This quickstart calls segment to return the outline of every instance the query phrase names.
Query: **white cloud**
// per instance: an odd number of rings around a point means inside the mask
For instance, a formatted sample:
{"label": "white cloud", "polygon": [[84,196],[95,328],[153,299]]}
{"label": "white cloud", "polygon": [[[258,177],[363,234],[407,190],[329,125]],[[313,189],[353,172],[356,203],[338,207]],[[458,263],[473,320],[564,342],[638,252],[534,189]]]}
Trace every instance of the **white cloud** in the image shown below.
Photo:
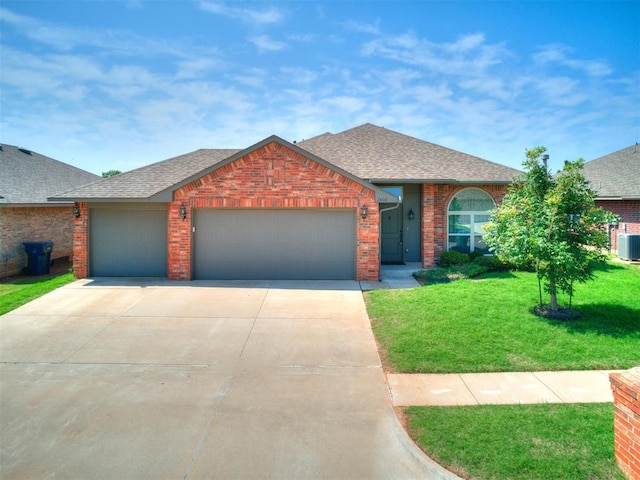
{"label": "white cloud", "polygon": [[312,83],[317,80],[319,76],[317,72],[307,68],[299,67],[280,67],[280,73],[289,81],[296,84],[304,84],[308,85]]}
{"label": "white cloud", "polygon": [[588,98],[584,92],[580,90],[578,81],[572,78],[556,76],[557,77],[542,77],[535,79],[534,88],[538,90],[546,101],[558,106],[576,106],[586,101]]}
{"label": "white cloud", "polygon": [[178,70],[176,74],[176,79],[184,79],[197,78],[202,76],[218,65],[218,62],[208,57],[194,57],[178,62]]}
{"label": "white cloud", "polygon": [[380,33],[380,26],[379,28],[380,22],[378,18],[373,24],[360,22],[356,21],[350,21],[346,23],[346,28],[349,30],[360,33],[365,33],[369,34],[376,35]]}
{"label": "white cloud", "polygon": [[502,44],[487,44],[482,34],[467,35],[452,43],[437,43],[417,37],[413,32],[394,36],[388,36],[366,43],[363,48],[363,53],[367,56],[377,56],[425,68],[432,73],[466,76],[481,74],[492,66],[502,63],[511,55]]}
{"label": "white cloud", "polygon": [[261,35],[259,36],[253,37],[249,40],[255,45],[259,52],[266,52],[283,50],[287,47],[286,43],[272,39],[266,35]]}
{"label": "white cloud", "polygon": [[252,68],[250,67],[236,73],[226,75],[225,78],[242,87],[247,87],[253,89],[265,88],[265,82],[270,74],[267,70],[260,68]]}
{"label": "white cloud", "polygon": [[286,37],[291,40],[301,42],[310,42],[316,39],[316,35],[309,33],[297,33],[295,34],[290,34]]}
{"label": "white cloud", "polygon": [[273,7],[261,10],[257,9],[233,7],[221,2],[201,1],[198,6],[204,11],[232,18],[241,20],[245,22],[256,24],[275,24],[283,21],[284,15],[282,11]]}
{"label": "white cloud", "polygon": [[612,69],[604,61],[592,60],[584,60],[569,58],[568,54],[573,53],[573,49],[561,44],[546,45],[541,47],[539,52],[533,56],[535,63],[539,65],[544,65],[555,64],[567,67],[576,70],[581,71],[591,76],[605,76],[612,73]]}

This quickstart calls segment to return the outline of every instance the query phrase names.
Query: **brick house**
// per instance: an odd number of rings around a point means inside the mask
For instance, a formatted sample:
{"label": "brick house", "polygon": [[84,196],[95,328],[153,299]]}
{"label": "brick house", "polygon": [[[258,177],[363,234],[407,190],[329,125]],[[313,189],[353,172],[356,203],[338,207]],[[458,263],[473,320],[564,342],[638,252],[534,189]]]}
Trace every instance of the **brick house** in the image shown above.
{"label": "brick house", "polygon": [[2,144],[0,151],[0,278],[21,273],[23,268],[27,265],[27,256],[24,251],[23,242],[34,241],[54,241],[54,247],[50,257],[54,260],[64,257],[72,258],[73,232],[73,200],[48,201],[47,197],[99,180],[101,177],[29,150]]}
{"label": "brick house", "polygon": [[462,251],[487,250],[482,240],[483,227],[489,216],[488,211],[501,200],[518,170],[376,126],[367,124],[336,134],[327,133],[295,144],[273,136],[243,150],[203,149],[121,174],[58,196],[55,200],[74,200],[81,213],[75,220],[74,247],[74,268],[77,276],[152,276],[186,280],[195,279],[341,279],[378,280],[381,263],[419,262],[425,267],[433,266],[441,252],[450,249]]}
{"label": "brick house", "polygon": [[640,145],[636,144],[631,146],[585,163],[584,168],[584,174],[598,194],[596,201],[596,205],[616,214],[620,217],[618,225],[610,225],[610,239],[611,251],[618,251],[618,233],[640,234]]}

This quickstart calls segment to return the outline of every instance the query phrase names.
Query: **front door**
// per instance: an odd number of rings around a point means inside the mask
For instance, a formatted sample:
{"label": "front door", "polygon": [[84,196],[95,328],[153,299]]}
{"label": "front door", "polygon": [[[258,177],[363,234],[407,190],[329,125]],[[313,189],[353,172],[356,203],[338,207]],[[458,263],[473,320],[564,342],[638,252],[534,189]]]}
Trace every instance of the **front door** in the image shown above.
{"label": "front door", "polygon": [[[384,264],[401,264],[403,261],[403,228],[402,221],[403,215],[402,213],[403,209],[401,203],[397,208],[386,211],[381,213],[381,262]],[[381,209],[392,207],[392,204],[380,204]]]}

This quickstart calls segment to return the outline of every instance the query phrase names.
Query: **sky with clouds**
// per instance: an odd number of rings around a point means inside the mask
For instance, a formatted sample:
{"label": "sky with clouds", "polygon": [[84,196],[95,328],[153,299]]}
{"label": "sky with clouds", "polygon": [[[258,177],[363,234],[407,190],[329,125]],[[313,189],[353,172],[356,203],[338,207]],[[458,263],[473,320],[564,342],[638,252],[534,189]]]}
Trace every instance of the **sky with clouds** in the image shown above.
{"label": "sky with clouds", "polygon": [[371,123],[520,169],[526,148],[544,144],[549,150],[552,168],[559,169],[564,159],[595,158],[640,142],[640,1],[599,1],[529,0],[490,1],[265,1],[253,2],[201,0],[57,1],[3,0],[0,6],[0,142],[27,148],[98,174],[109,169],[127,170],[202,148],[245,148],[273,134],[291,142]]}

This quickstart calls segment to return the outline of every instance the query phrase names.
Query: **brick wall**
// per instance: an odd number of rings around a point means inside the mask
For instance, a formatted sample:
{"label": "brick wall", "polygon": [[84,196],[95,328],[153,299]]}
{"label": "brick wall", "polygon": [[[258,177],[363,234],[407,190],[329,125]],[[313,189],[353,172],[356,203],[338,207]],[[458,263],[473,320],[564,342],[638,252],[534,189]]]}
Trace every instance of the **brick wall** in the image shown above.
{"label": "brick wall", "polygon": [[[56,207],[0,207],[0,278],[4,278],[8,271],[8,276],[20,274],[29,262],[22,242],[37,241],[53,241],[54,245],[51,255],[52,260],[63,257],[72,258],[73,219],[72,206]],[[7,253],[11,258],[7,258]]]}
{"label": "brick wall", "polygon": [[[372,190],[276,142],[272,142],[244,156],[177,190],[174,195],[174,200],[169,206],[168,237],[168,275],[169,279],[184,280],[192,278],[191,266],[192,262],[191,221],[193,209],[202,208],[281,208],[348,209],[352,210],[356,221],[356,272],[358,280],[379,280],[379,210]],[[364,203],[368,208],[368,217],[363,221],[359,215],[359,209]],[[182,220],[179,212],[181,204],[187,206],[187,221]]]}
{"label": "brick wall", "polygon": [[598,200],[594,204],[620,216],[619,226],[610,230],[611,251],[617,251],[617,237],[618,233],[640,233],[640,200]]}
{"label": "brick wall", "polygon": [[447,240],[447,212],[450,201],[459,192],[467,188],[477,188],[482,190],[492,197],[496,204],[500,204],[506,193],[509,185],[459,185],[437,184],[423,184],[421,193],[422,211],[422,260],[423,268],[431,268],[437,263],[437,259],[442,252],[446,250]]}
{"label": "brick wall", "polygon": [[640,366],[624,372],[610,374],[610,379],[614,400],[614,431],[615,453],[616,462],[629,480],[640,480]]}

